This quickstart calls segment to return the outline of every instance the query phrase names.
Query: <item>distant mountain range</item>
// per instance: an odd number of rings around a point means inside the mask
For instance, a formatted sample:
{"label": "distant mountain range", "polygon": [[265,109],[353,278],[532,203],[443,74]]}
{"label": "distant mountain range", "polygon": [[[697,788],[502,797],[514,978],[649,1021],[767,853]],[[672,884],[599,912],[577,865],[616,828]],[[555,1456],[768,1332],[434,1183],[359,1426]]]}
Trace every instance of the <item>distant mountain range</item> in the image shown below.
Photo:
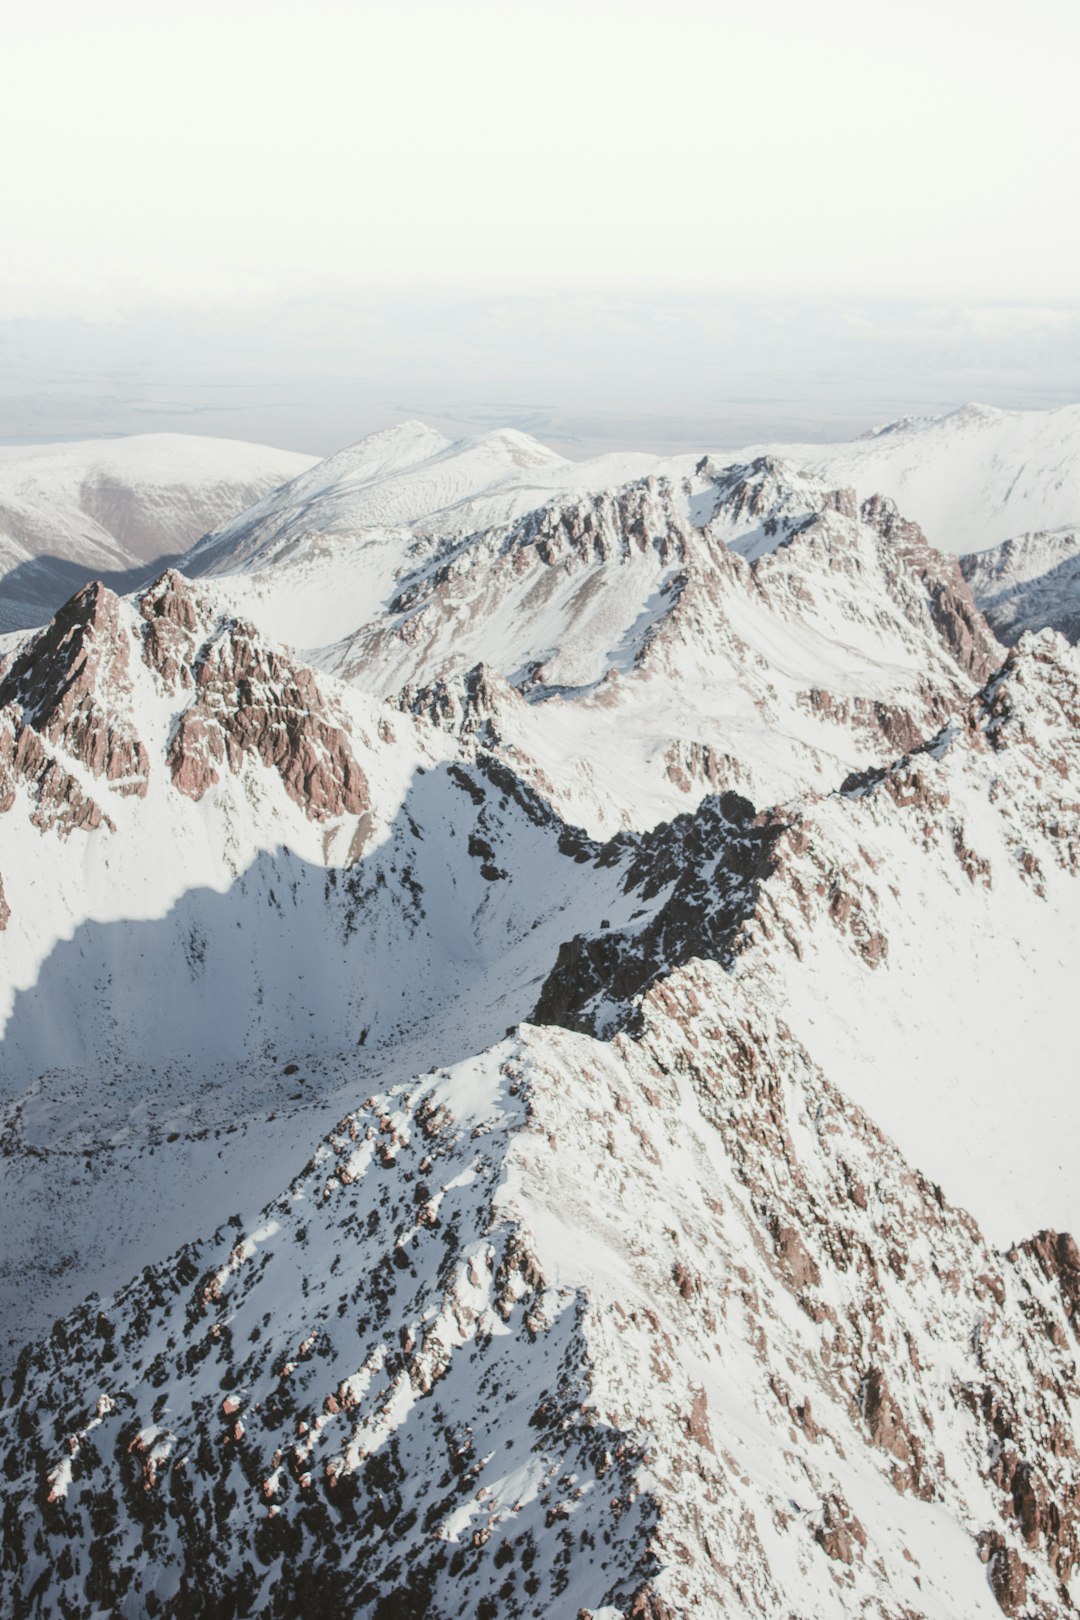
{"label": "distant mountain range", "polygon": [[177,434],[153,434],[127,438],[22,447],[0,447],[0,631],[40,625],[87,577],[106,576],[121,588],[132,588],[162,557],[177,558],[207,532],[311,465],[314,458],[243,443]]}

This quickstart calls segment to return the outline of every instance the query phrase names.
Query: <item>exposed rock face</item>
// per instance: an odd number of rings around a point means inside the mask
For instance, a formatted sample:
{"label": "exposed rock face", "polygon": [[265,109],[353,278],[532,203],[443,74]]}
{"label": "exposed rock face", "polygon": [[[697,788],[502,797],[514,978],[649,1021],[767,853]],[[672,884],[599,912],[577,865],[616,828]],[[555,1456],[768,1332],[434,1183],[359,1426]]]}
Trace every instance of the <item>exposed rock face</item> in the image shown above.
{"label": "exposed rock face", "polygon": [[[311,671],[266,645],[250,626],[222,620],[219,609],[171,570],[143,593],[133,609],[101,584],[91,584],[74,596],[45,628],[31,636],[0,664],[0,811],[10,810],[25,789],[32,826],[59,834],[117,828],[112,798],[147,797],[152,755],[161,747],[174,786],[189,797],[200,798],[226,765],[235,773],[250,758],[277,772],[291,798],[316,822],[365,812],[369,802],[367,785],[343,720]],[[162,695],[179,706],[166,747],[138,733]],[[149,709],[145,701],[148,669],[159,684]],[[133,638],[143,656],[132,660]]]}
{"label": "exposed rock face", "polygon": [[91,584],[71,599],[46,628],[29,639],[6,664],[0,677],[0,811],[12,808],[20,784],[29,794],[33,826],[65,835],[75,829],[89,831],[114,824],[102,806],[88,791],[80,776],[96,777],[111,794],[145,796],[149,777],[149,755],[131,719],[130,639],[121,618],[119,598],[99,584]]}
{"label": "exposed rock face", "polygon": [[74,830],[92,831],[103,825],[113,825],[97,801],[93,799],[32,727],[20,724],[17,707],[0,713],[0,811],[10,810],[15,803],[17,788],[23,783],[29,791],[32,805],[30,820],[41,831],[55,830],[62,836]]}
{"label": "exposed rock face", "polygon": [[509,549],[518,554],[534,547],[542,562],[552,567],[575,556],[598,561],[626,560],[632,556],[655,554],[664,565],[684,561],[686,547],[683,529],[670,505],[670,486],[667,480],[647,478],[641,482],[543,507],[522,521],[510,538]]}
{"label": "exposed rock face", "polygon": [[[700,955],[730,964],[740,924],[753,912],[760,884],[772,868],[772,851],[781,830],[768,816],[757,817],[752,803],[729,791],[705,802],[695,817],[684,816],[639,840],[624,881],[624,890],[648,901],[669,890],[664,902],[638,929],[578,936],[564,944],[538,1001],[534,1021],[594,1032],[612,1030],[628,1016],[632,1000],[662,972]],[[628,842],[618,838],[596,857],[601,863],[614,861]]]}
{"label": "exposed rock face", "polygon": [[265,645],[252,625],[232,622],[199,651],[194,680],[194,702],[183,712],[169,748],[168,763],[176,788],[197,801],[219,777],[223,763],[236,773],[250,757],[275,770],[291,798],[316,820],[364,813],[369,803],[367,784],[344,727],[325,700],[313,672]]}
{"label": "exposed rock face", "polygon": [[197,800],[219,779],[221,765],[238,772],[247,758],[256,758],[278,773],[289,795],[315,820],[363,813],[369,806],[367,786],[342,721],[324,695],[313,672],[267,645],[252,624],[222,619],[209,601],[172,569],[140,596],[139,609],[144,623],[142,656],[172,694],[193,696],[179,718],[169,747],[168,764],[177,789]]}
{"label": "exposed rock face", "polygon": [[1080,1247],[1071,1234],[1043,1231],[1023,1245],[1024,1250],[1035,1258],[1046,1277],[1055,1281],[1060,1290],[1067,1314],[1077,1338],[1080,1342]]}
{"label": "exposed rock face", "polygon": [[1027,1583],[1028,1569],[1015,1547],[1006,1546],[998,1536],[989,1542],[990,1550],[988,1572],[991,1587],[1001,1609],[1006,1616],[1015,1617],[1021,1614],[1027,1604],[1028,1588]]}
{"label": "exposed rock face", "polygon": [[397,706],[404,711],[421,717],[458,738],[473,738],[489,747],[499,743],[498,716],[507,705],[520,705],[521,697],[496,671],[481,663],[459,677],[439,680],[427,686],[406,686],[397,697]]}
{"label": "exposed rock face", "polygon": [[831,489],[814,479],[803,476],[790,464],[771,456],[762,456],[747,464],[719,467],[708,456],[698,463],[696,474],[714,484],[716,493],[705,527],[707,533],[738,536],[733,542],[738,553],[752,560],[795,536],[822,513],[835,512],[854,522],[858,516],[856,496],[851,489]]}
{"label": "exposed rock face", "polygon": [[135,734],[124,700],[130,698],[130,637],[121,621],[119,597],[98,583],[82,589],[60,610],[50,624],[22,648],[0,682],[0,708],[17,704],[21,713],[20,730],[28,726],[48,743],[64,751],[116,792],[144,795],[150,768],[145,747]]}
{"label": "exposed rock face", "polygon": [[139,609],[143,622],[143,658],[150,668],[156,671],[169,691],[175,693],[190,691],[194,684],[194,669],[198,647],[214,627],[218,616],[210,603],[198,595],[193,587],[176,570],[168,570],[139,597]]}
{"label": "exposed rock face", "polygon": [[697,741],[679,740],[670,744],[665,754],[666,774],[688,796],[703,787],[710,793],[717,793],[724,789],[738,788],[745,783],[748,773],[745,766],[733,755]]}
{"label": "exposed rock face", "polygon": [[815,1532],[816,1540],[828,1556],[848,1566],[852,1565],[857,1557],[861,1557],[867,1543],[865,1530],[842,1496],[830,1494],[826,1499],[822,1511],[822,1522]]}
{"label": "exposed rock face", "polygon": [[894,502],[879,495],[862,502],[860,513],[863,521],[887,539],[907,570],[920,580],[925,588],[934,625],[958,666],[978,682],[985,682],[1000,663],[1000,646],[974,599],[958,559],[946,556],[931,546],[919,526],[902,518]]}

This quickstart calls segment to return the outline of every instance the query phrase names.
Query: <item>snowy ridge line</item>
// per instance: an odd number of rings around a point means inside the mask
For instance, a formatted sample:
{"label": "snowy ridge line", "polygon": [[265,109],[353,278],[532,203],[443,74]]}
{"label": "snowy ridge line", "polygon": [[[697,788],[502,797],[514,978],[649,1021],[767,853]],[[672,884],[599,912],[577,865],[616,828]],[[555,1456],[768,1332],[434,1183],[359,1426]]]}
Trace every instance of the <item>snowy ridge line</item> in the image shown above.
{"label": "snowy ridge line", "polygon": [[[812,781],[824,787],[872,757],[883,764],[941,720],[996,665],[1001,654],[953,559],[938,554],[889,501],[857,497],[768,457],[726,468],[702,458],[675,477],[659,472],[595,491],[563,491],[508,522],[444,536],[370,525],[347,477],[329,485],[334,507],[319,530],[307,504],[278,499],[265,517],[234,525],[202,584],[323,669],[452,730],[455,712],[575,821],[602,837],[622,825],[644,830],[678,813],[695,794],[733,788],[760,802],[790,797]],[[616,713],[620,746],[611,746]]]}
{"label": "snowy ridge line", "polygon": [[[678,888],[687,860],[753,831],[752,806],[720,800],[649,840],[613,840],[634,857],[617,872],[593,845],[570,858],[622,877],[623,904],[666,907],[665,960],[640,1004],[636,1028],[606,1041],[584,1032],[528,1027],[476,1057],[378,1094],[338,1121],[306,1169],[252,1221],[146,1274],[111,1303],[90,1306],[23,1353],[10,1402],[9,1477],[20,1508],[22,1571],[10,1588],[13,1613],[50,1588],[76,1614],[135,1602],[178,1617],[225,1605],[275,1617],[328,1601],[359,1615],[457,1614],[464,1589],[492,1614],[525,1614],[566,1602],[593,1614],[676,1615],[700,1608],[770,1614],[797,1592],[836,1613],[1013,1614],[1032,1602],[1060,1614],[1076,1564],[1077,1454],[1063,1442],[1072,1418],[1080,1265],[1074,1243],[1052,1231],[998,1251],[822,1074],[767,977],[818,939],[820,904],[864,979],[894,970],[857,924],[863,898],[829,883],[830,817],[861,815],[953,862],[968,888],[989,894],[982,868],[953,847],[946,816],[965,774],[984,792],[1003,768],[1026,793],[1043,793],[1042,755],[1077,740],[1076,659],[1055,637],[1022,644],[961,720],[875,782],[805,803],[742,920],[739,949],[725,964],[678,959],[724,884]],[[536,828],[559,822],[492,760],[490,784]],[[1050,886],[1053,868],[1019,862],[1017,881]],[[1047,821],[1068,872],[1074,834]],[[950,773],[948,785],[919,786],[918,771]],[[1027,808],[1016,792],[995,815]]]}
{"label": "snowy ridge line", "polygon": [[[762,458],[728,473],[639,478],[599,498],[579,490],[453,546],[417,533],[410,602],[395,612],[390,531],[347,559],[374,603],[372,642],[346,685],[275,642],[247,580],[288,595],[319,546],[236,576],[165,576],[132,600],[92,586],[0,667],[0,802],[5,805],[3,1195],[11,1265],[0,1286],[36,1317],[0,1418],[8,1492],[1,1602],[14,1614],[292,1617],[326,1609],[359,1617],[573,1614],[609,1620],[687,1620],[701,1614],[1063,1615],[1075,1609],[1079,1488],[1074,1415],[1080,1288],[1075,1179],[1063,1148],[1080,1129],[1070,1067],[1075,881],[1080,864],[1080,660],[1052,633],[998,651],[958,572],[889,501],[838,491]],[[382,444],[404,498],[415,434]],[[338,575],[332,544],[309,579],[314,604]],[[422,452],[441,500],[457,453]],[[474,659],[469,626],[484,627],[493,662]],[[477,451],[520,460],[534,479],[527,444]],[[296,1138],[320,1143],[298,1176]],[[75,793],[109,813],[89,826]]]}

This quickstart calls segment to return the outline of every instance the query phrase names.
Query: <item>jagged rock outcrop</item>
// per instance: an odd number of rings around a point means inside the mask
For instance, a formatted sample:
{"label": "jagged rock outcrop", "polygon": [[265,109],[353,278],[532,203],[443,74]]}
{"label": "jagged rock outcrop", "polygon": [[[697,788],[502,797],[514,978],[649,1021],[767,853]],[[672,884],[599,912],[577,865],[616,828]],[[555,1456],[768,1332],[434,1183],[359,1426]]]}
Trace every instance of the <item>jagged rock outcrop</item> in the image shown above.
{"label": "jagged rock outcrop", "polygon": [[862,521],[882,535],[908,572],[921,582],[927,594],[930,613],[937,632],[958,666],[979,683],[986,681],[1000,663],[1000,646],[974,598],[957,558],[948,557],[930,545],[919,526],[903,518],[894,502],[879,495],[864,501],[859,510]]}
{"label": "jagged rock outcrop", "polygon": [[695,470],[714,490],[704,526],[706,533],[725,539],[740,555],[752,561],[790,539],[823,513],[835,512],[853,522],[859,517],[855,493],[849,489],[831,489],[814,478],[807,477],[791,464],[771,456],[763,456],[745,464],[718,466],[711,457],[702,458]]}
{"label": "jagged rock outcrop", "polygon": [[210,601],[201,596],[177,570],[169,569],[138,597],[139,612],[143,622],[143,659],[158,675],[170,693],[190,691],[194,684],[194,672],[199,646],[216,626],[219,616]]}
{"label": "jagged rock outcrop", "polygon": [[[635,842],[623,881],[624,893],[640,902],[638,914],[648,919],[635,928],[576,936],[561,947],[555,966],[545,982],[533,1016],[536,1022],[596,1033],[609,1032],[630,1016],[632,1001],[659,976],[698,955],[731,964],[740,927],[756,906],[759,887],[772,868],[772,852],[782,826],[769,815],[758,816],[750,802],[732,791],[705,801],[695,816],[684,816]],[[613,864],[629,843],[618,838],[596,857],[601,864]],[[662,904],[650,909],[646,903],[663,896]]]}
{"label": "jagged rock outcrop", "polygon": [[120,599],[100,583],[91,584],[71,598],[48,625],[19,649],[0,681],[0,708],[18,707],[17,730],[20,735],[29,728],[48,744],[63,751],[111,789],[122,794],[145,794],[149,767],[146,748],[136,735],[124,700],[130,700],[130,637],[121,618]]}
{"label": "jagged rock outcrop", "polygon": [[522,703],[519,694],[494,670],[481,662],[460,676],[438,680],[426,686],[407,686],[397,695],[396,704],[401,710],[423,718],[459,739],[473,738],[489,747],[499,744],[498,718],[504,708]]}
{"label": "jagged rock outcrop", "polygon": [[324,698],[314,673],[266,645],[252,625],[233,621],[200,649],[195,669],[193,702],[182,714],[169,747],[168,765],[177,789],[197,801],[219,778],[222,765],[239,772],[246,759],[255,758],[278,774],[289,796],[314,820],[365,813],[369,805],[368,787],[343,725]]}
{"label": "jagged rock outcrop", "polygon": [[33,826],[42,831],[54,830],[62,836],[76,829],[92,831],[101,826],[114,826],[99,802],[87,793],[79,781],[48,748],[34,728],[21,724],[17,708],[0,713],[0,811],[10,810],[15,803],[19,786],[26,786],[32,805],[30,820]]}
{"label": "jagged rock outcrop", "polygon": [[130,638],[122,619],[119,598],[100,584],[91,584],[71,599],[46,628],[29,638],[0,669],[0,811],[11,810],[21,787],[28,793],[31,823],[40,830],[60,833],[114,826],[112,819],[94,794],[87,790],[86,778],[99,780],[103,790],[121,797],[146,795],[150,766],[146,746],[136,733],[131,711]]}

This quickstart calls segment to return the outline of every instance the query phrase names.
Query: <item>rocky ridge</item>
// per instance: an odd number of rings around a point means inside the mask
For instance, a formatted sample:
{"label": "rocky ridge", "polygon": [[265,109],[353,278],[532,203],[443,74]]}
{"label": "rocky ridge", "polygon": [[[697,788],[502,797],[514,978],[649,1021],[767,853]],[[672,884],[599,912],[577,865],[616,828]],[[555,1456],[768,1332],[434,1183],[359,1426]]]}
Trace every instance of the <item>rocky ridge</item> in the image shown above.
{"label": "rocky ridge", "polygon": [[[42,831],[32,779],[18,778],[6,823],[41,893],[42,849],[74,898],[71,917],[34,912],[21,860],[8,883],[6,1067],[25,1078],[0,1109],[0,1146],[30,1200],[77,1188],[89,1226],[103,1196],[172,1196],[170,1170],[204,1138],[243,1169],[239,1192],[185,1205],[170,1229],[190,1239],[170,1258],[151,1228],[80,1264],[101,1295],[80,1306],[42,1271],[42,1295],[63,1308],[23,1349],[0,1415],[6,1481],[2,1599],[12,1614],[444,1616],[686,1620],[692,1615],[1066,1616],[1077,1606],[1076,1342],[1080,1317],[1073,1178],[1048,1138],[1072,1139],[1068,982],[1080,834],[1080,664],[1053,633],[998,653],[957,569],[887,502],[783,485],[782,469],[765,462],[561,500],[486,533],[424,540],[355,671],[391,703],[334,682],[266,638],[218,580],[166,575],[133,603],[90,591],[0,670],[0,717],[100,795],[111,815],[73,840]],[[741,669],[763,742],[749,755],[731,728],[654,730],[655,768],[697,807],[660,818],[646,789],[636,829],[573,825],[576,761],[594,714],[618,737],[593,763],[597,792],[627,793],[635,716],[695,687],[718,657]],[[823,753],[797,794],[761,795],[770,750],[798,713],[844,732],[854,765]],[[911,657],[904,680],[852,679],[851,647]],[[151,829],[191,864],[177,896],[144,859]],[[105,911],[110,852],[124,860],[126,917]],[[415,679],[400,681],[401,629],[417,614]],[[71,1068],[78,1052],[114,1074],[95,1090]],[[492,660],[471,662],[470,615],[480,611]],[[220,1061],[191,1121],[192,1078],[214,1053]],[[232,1114],[238,1142],[206,1128],[215,1108]],[[573,662],[604,638],[600,675]],[[140,986],[130,1010],[105,975]],[[296,1137],[321,1143],[298,1170]],[[18,989],[18,961],[41,962]]]}
{"label": "rocky ridge", "polygon": [[370,1615],[458,1613],[463,1589],[480,1615],[550,1612],[563,1603],[590,1614],[777,1613],[793,1599],[838,1614],[1067,1614],[1077,1553],[1072,1525],[1080,1484],[1074,1434],[1077,1251],[1071,1239],[1046,1232],[1002,1254],[829,1085],[791,1034],[716,966],[698,962],[672,973],[645,998],[639,1035],[608,1041],[530,1028],[477,1060],[381,1096],[340,1121],[308,1167],[250,1228],[233,1228],[63,1324],[21,1359],[13,1386],[22,1428],[6,1436],[10,1541],[25,1571],[12,1614],[30,1613],[29,1593],[80,1614],[88,1603],[177,1616],[227,1611],[291,1616],[319,1603]]}
{"label": "rocky ridge", "polygon": [[[886,501],[862,502],[773,459],[721,469],[704,459],[678,479],[658,474],[619,486],[549,498],[526,515],[486,529],[434,537],[363,527],[365,507],[357,506],[358,533],[311,535],[303,507],[259,520],[254,552],[239,529],[231,554],[223,534],[204,582],[235,613],[287,627],[319,667],[423,715],[427,693],[441,692],[434,721],[443,729],[459,707],[463,738],[472,734],[474,704],[445,696],[482,664],[498,717],[490,712],[484,742],[597,836],[674,816],[697,791],[732,788],[760,801],[784,797],[812,780],[826,784],[869,757],[883,763],[939,722],[997,662],[996,645],[952,559],[940,554]],[[618,716],[621,764],[629,753],[648,793],[627,794],[608,739]],[[337,491],[339,529],[347,522],[351,484]]]}

